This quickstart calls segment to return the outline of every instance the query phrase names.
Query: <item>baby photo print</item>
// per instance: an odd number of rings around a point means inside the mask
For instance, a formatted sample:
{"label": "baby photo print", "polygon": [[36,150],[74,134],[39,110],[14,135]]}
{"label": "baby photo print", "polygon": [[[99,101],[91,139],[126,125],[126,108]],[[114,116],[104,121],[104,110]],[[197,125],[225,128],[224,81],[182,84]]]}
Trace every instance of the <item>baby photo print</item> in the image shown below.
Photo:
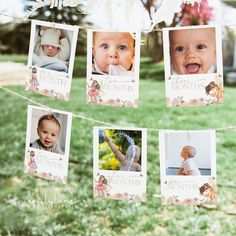
{"label": "baby photo print", "polygon": [[146,137],[146,129],[131,129],[129,128],[121,129],[102,127],[94,127],[94,181],[93,179],[94,187],[94,197],[107,199],[130,200],[146,200],[146,148],[147,144]]}
{"label": "baby photo print", "polygon": [[43,94],[44,95],[54,97],[65,100],[69,100],[73,70],[78,31],[78,27],[64,24],[60,24],[49,22],[32,20],[31,27],[31,32],[29,53],[28,60],[29,75],[26,82],[26,89]]}
{"label": "baby photo print", "polygon": [[131,33],[129,32],[108,32],[88,30],[87,41],[87,96],[87,103],[92,103],[115,106],[137,107],[139,92],[139,74],[140,52],[140,32]]}
{"label": "baby photo print", "polygon": [[192,106],[218,104],[222,104],[224,99],[223,86],[223,74],[222,53],[221,30],[220,26],[189,26],[187,27],[176,27],[163,29],[164,58],[165,62],[165,78],[166,92],[167,106]]}
{"label": "baby photo print", "polygon": [[[216,158],[215,135],[215,131],[159,131],[159,138],[160,161],[161,183],[161,192],[163,204],[178,204],[187,205],[214,204],[216,203]],[[207,190],[203,191],[204,186],[207,186]]]}
{"label": "baby photo print", "polygon": [[44,108],[32,106],[28,105],[27,131],[25,157],[24,168],[25,172],[35,176],[43,178],[65,184],[67,180],[68,164],[69,157],[70,137],[72,117],[71,113],[63,112],[55,110],[44,109]]}

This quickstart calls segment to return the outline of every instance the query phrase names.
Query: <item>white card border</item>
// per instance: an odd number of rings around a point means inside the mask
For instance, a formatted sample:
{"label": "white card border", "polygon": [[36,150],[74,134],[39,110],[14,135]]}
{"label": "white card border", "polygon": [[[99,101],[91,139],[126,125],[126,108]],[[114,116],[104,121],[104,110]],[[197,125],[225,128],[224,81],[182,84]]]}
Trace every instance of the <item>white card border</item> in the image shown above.
{"label": "white card border", "polygon": [[[72,40],[72,44],[70,46],[70,60],[69,58],[70,64],[69,62],[68,69],[69,69],[67,73],[70,79],[71,78],[72,79],[73,70],[74,64],[76,47],[79,29],[79,27],[65,24],[50,22],[41,21],[37,20],[32,20],[31,22],[31,26],[30,43],[28,57],[28,61],[27,65],[29,68],[32,67],[32,57],[34,49],[34,40],[36,28],[38,26],[43,26],[53,28],[57,28],[63,30],[68,30],[73,32]],[[63,74],[66,72],[58,72]]]}
{"label": "white card border", "polygon": [[[35,44],[35,39],[36,27],[39,26],[43,26],[51,28],[55,28],[68,31],[72,31],[72,41],[70,45],[70,56],[69,60],[68,71],[67,73],[63,72],[60,72],[43,68],[41,68],[36,66],[34,66],[40,70],[47,72],[47,70],[50,74],[55,75],[66,76],[69,81],[68,87],[68,91],[67,91],[70,95],[73,73],[75,58],[76,49],[79,27],[65,24],[50,22],[41,21],[37,20],[32,20],[31,23],[31,29],[30,38],[29,49],[27,66],[29,70],[32,66],[32,62]],[[49,85],[49,89],[52,89]],[[39,91],[39,93],[43,93],[41,92]],[[67,100],[67,99],[68,98],[64,99]]]}
{"label": "white card border", "polygon": [[[137,96],[137,101],[139,98],[139,82],[140,76],[139,78],[140,68],[140,61],[141,35],[141,31],[134,31],[135,37],[135,48],[134,69],[134,75],[132,76],[118,76],[112,75],[114,76],[108,75],[100,75],[92,74],[92,57],[93,37],[93,33],[96,32],[110,32],[110,33],[114,32],[118,32],[123,33],[121,32],[129,33],[133,34],[132,33],[128,31],[124,31],[104,30],[100,30],[88,29],[87,32],[87,73],[86,80],[88,85],[92,77],[93,78],[98,80],[102,80],[103,78],[118,81],[123,78],[126,80],[130,80],[130,82],[135,81],[136,86],[135,89],[135,93]],[[117,104],[113,106],[123,106]],[[89,103],[87,99],[87,95],[86,98],[86,102]],[[88,91],[88,89],[87,88],[86,91],[86,95]],[[137,107],[137,105],[133,105],[133,107]],[[100,104],[100,105],[104,105],[104,104]],[[105,104],[105,105],[109,105],[107,104]]]}
{"label": "white card border", "polygon": [[[224,85],[223,76],[223,70],[222,47],[222,39],[221,26],[219,25],[201,25],[197,26],[187,26],[163,28],[163,45],[164,59],[165,81],[165,93],[166,98],[172,97],[174,93],[172,88],[171,90],[170,88],[170,84],[169,80],[175,78],[190,80],[192,79],[193,82],[199,80],[203,79],[211,81],[215,81],[217,76],[219,81],[221,81],[222,88],[222,90]],[[213,28],[215,29],[216,51],[216,63],[217,71],[216,73],[202,74],[191,74],[177,75],[173,75],[171,72],[170,50],[169,37],[169,32],[172,31],[182,30],[195,29],[201,29],[204,28]],[[167,107],[182,106],[194,106],[203,105],[218,104],[222,104],[223,100],[222,99],[218,101],[206,101],[206,97],[204,102],[203,100],[200,104],[188,103],[191,102],[187,100],[187,104],[182,104],[181,106],[181,103],[176,104],[172,104],[173,100],[172,102],[168,101],[168,99],[166,101]],[[196,97],[197,100],[200,97]]]}
{"label": "white card border", "polygon": [[[105,175],[113,173],[119,173],[124,174],[130,176],[135,176],[140,175],[141,178],[143,178],[144,186],[142,186],[143,190],[144,190],[145,196],[142,200],[146,200],[146,194],[147,188],[146,184],[147,178],[147,129],[145,128],[131,128],[125,127],[127,128],[121,127],[123,128],[109,127],[96,126],[94,127],[93,128],[93,179],[95,180],[97,177],[97,173],[103,174]],[[99,169],[99,155],[98,151],[99,145],[99,138],[98,134],[100,129],[102,129],[107,130],[105,129],[114,130],[119,130],[123,131],[127,130],[132,131],[141,131],[142,139],[142,151],[141,170],[140,172],[130,171],[123,171],[117,170],[119,171],[111,170],[103,170]],[[108,198],[111,199],[115,199],[113,198]]]}
{"label": "white card border", "polygon": [[[210,179],[214,180],[216,186],[216,134],[215,130],[180,130],[179,131],[175,130],[160,130],[159,133],[159,148],[160,170],[160,182],[161,192],[162,198],[165,197],[164,192],[167,190],[163,191],[165,182],[170,180],[183,181],[189,180],[198,184],[199,181],[206,182]],[[210,146],[211,154],[211,175],[201,176],[187,176],[167,175],[166,172],[166,134],[170,134],[171,133],[181,133],[194,135],[194,133],[208,133],[211,143],[211,148]],[[166,204],[166,201],[162,201],[163,204]],[[179,203],[182,204],[184,203]]]}
{"label": "white card border", "polygon": [[[72,114],[71,112],[67,112],[54,109],[46,108],[41,107],[37,106],[28,105],[27,112],[27,125],[26,136],[25,151],[25,155],[24,164],[27,164],[25,163],[26,159],[28,150],[34,150],[38,153],[38,149],[30,147],[30,137],[31,129],[32,115],[32,111],[33,109],[37,110],[44,111],[51,113],[59,113],[67,116],[67,124],[66,135],[65,150],[64,155],[55,153],[53,153],[53,155],[57,155],[58,157],[63,156],[65,168],[66,171],[65,176],[68,176],[68,168],[69,160],[70,144],[71,134],[72,118]],[[45,153],[45,155],[51,154],[51,152],[40,150],[41,152]],[[24,171],[27,173],[28,173],[28,171]]]}
{"label": "white card border", "polygon": [[[172,75],[171,72],[170,49],[169,51],[170,46],[169,39],[169,32],[172,31],[184,30],[193,29],[212,28],[216,29],[215,30],[216,50],[216,55],[217,61],[216,59],[217,72],[211,74],[219,74],[223,75],[223,71],[222,52],[222,37],[221,26],[219,25],[201,25],[197,26],[187,26],[175,27],[163,28],[163,44],[164,52],[165,78],[167,78]],[[194,74],[194,77],[203,77],[201,76],[206,74]],[[180,77],[191,77],[191,75],[177,75]]]}

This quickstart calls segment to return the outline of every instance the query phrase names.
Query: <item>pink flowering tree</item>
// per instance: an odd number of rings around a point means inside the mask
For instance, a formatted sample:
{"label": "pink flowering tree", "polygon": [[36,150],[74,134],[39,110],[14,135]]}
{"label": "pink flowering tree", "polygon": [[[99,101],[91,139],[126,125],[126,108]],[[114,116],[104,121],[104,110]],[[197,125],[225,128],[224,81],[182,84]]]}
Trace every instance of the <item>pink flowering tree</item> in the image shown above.
{"label": "pink flowering tree", "polygon": [[[159,28],[168,27],[168,26],[173,27],[177,25],[187,26],[190,25],[203,25],[208,23],[213,17],[213,7],[210,7],[207,0],[202,0],[199,5],[196,1],[194,5],[188,4],[186,3],[181,5],[182,10],[181,12],[174,15],[172,23],[168,25],[164,22],[157,24],[155,28]],[[159,31],[154,31],[149,34],[149,38],[151,39],[152,43],[152,47],[150,51],[150,57],[151,55],[153,61],[157,62],[162,60],[163,58],[163,53],[162,49],[163,45],[161,32]],[[148,12],[150,16],[150,19],[152,19],[152,12],[153,12],[157,11],[160,6],[162,1],[158,0],[141,0],[142,3]]]}
{"label": "pink flowering tree", "polygon": [[193,6],[190,4],[183,4],[182,7],[182,12],[178,14],[176,14],[180,16],[176,16],[181,19],[180,25],[181,24],[182,26],[195,25],[205,25],[212,19],[213,15],[213,7],[210,7],[207,0],[202,0],[200,4],[199,5],[196,1]]}

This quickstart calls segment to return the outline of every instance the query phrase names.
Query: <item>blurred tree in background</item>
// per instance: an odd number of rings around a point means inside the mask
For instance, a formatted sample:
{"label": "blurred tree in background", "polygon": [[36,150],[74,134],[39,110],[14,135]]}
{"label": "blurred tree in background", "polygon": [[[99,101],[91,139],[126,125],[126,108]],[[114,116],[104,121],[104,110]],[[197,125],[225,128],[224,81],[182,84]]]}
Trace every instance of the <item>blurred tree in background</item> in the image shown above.
{"label": "blurred tree in background", "polygon": [[236,1],[234,0],[223,0],[225,1],[221,1],[223,2],[227,5],[231,6],[235,8],[236,8]]}
{"label": "blurred tree in background", "polygon": [[0,25],[0,43],[1,47],[0,48],[0,53],[11,54],[27,54],[29,49],[30,29],[30,23],[28,22],[23,22],[19,23],[8,23]]}
{"label": "blurred tree in background", "polygon": [[[224,70],[225,68],[227,71],[227,67],[230,67],[233,65],[234,58],[235,42],[235,34],[234,30],[230,27],[225,27],[223,30],[222,46],[223,56],[223,60]],[[228,68],[230,69],[232,68]]]}
{"label": "blurred tree in background", "polygon": [[[22,18],[22,22],[10,23],[0,25],[0,35],[2,47],[0,49],[2,53],[14,54],[28,54],[29,47],[30,31],[30,21],[24,22]],[[45,6],[40,8],[35,11],[30,15],[29,19],[33,19],[58,23],[65,23],[65,24],[82,26],[84,24],[88,26],[91,23],[85,22],[85,15],[79,10],[84,7],[80,4],[76,7],[63,7],[59,6],[59,7],[50,8],[50,5]],[[80,29],[76,50],[76,55],[86,55],[86,31]],[[36,0],[24,0],[25,8],[25,12],[29,12]]]}
{"label": "blurred tree in background", "polygon": [[[61,6],[50,8],[50,5],[45,6],[40,8],[36,11],[31,14],[30,19],[34,19],[58,23],[62,23],[72,25],[76,25],[80,26],[85,25],[87,26],[91,24],[87,23],[84,20],[86,15],[80,11],[84,8],[82,4],[78,4],[77,7],[61,7]],[[85,55],[86,53],[86,31],[84,30],[80,30],[79,33],[77,43],[76,51],[76,55]],[[25,0],[25,10],[29,11],[31,7],[33,2],[36,2],[33,0]]]}

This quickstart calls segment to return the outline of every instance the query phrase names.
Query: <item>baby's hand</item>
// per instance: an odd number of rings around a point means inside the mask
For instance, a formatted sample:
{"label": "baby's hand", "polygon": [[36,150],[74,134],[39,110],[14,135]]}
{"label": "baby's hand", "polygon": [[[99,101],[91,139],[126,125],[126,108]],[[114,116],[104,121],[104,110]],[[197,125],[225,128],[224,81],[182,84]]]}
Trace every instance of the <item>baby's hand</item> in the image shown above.
{"label": "baby's hand", "polygon": [[60,40],[62,39],[66,37],[65,36],[62,31],[59,37],[59,41]]}
{"label": "baby's hand", "polygon": [[108,142],[109,140],[109,139],[105,134],[104,138],[105,136],[105,141]]}

